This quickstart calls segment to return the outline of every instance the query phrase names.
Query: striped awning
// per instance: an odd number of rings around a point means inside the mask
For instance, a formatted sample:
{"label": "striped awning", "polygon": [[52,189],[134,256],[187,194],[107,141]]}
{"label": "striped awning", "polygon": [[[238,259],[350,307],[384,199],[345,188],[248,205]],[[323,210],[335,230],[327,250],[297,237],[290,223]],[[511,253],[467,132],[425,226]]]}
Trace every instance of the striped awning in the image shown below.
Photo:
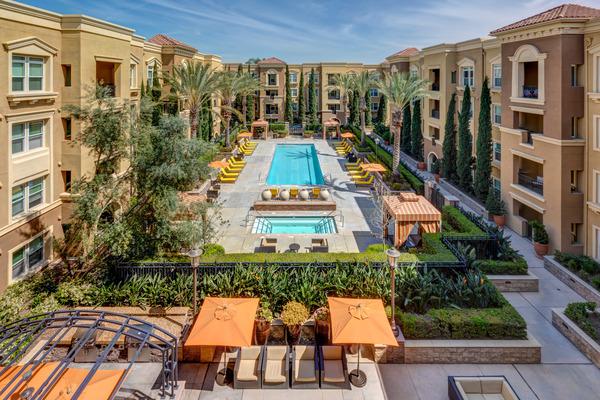
{"label": "striped awning", "polygon": [[411,192],[401,192],[400,195],[390,196],[383,196],[384,207],[391,216],[398,222],[441,222],[441,213],[426,199],[422,196],[417,195]]}

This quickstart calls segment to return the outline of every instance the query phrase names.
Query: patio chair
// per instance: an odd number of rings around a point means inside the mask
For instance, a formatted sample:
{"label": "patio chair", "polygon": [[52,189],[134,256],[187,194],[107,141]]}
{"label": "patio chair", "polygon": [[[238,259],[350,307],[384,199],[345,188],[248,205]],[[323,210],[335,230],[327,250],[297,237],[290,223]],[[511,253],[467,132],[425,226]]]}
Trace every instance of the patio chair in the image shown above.
{"label": "patio chair", "polygon": [[298,192],[299,194],[298,188],[291,188],[290,191],[290,198],[294,199],[297,198],[298,198]]}
{"label": "patio chair", "polygon": [[354,180],[354,184],[358,186],[370,186],[372,185],[374,181],[374,177],[372,175],[367,179]]}
{"label": "patio chair", "polygon": [[[128,328],[128,334],[134,336],[125,336],[125,345],[127,349],[127,361],[146,362],[151,362],[151,349],[147,344],[142,348],[140,349],[142,339],[148,332],[152,334],[153,327],[149,324],[133,324],[132,328]],[[138,353],[137,359],[134,359]]]}
{"label": "patio chair", "polygon": [[262,384],[263,389],[289,389],[289,355],[288,346],[265,346],[262,365],[262,375],[263,379]]}
{"label": "patio chair", "polygon": [[350,389],[350,383],[348,377],[348,371],[346,355],[343,346],[321,346],[319,350],[320,376],[320,384],[322,389]]}
{"label": "patio chair", "polygon": [[257,252],[266,253],[276,253],[277,251],[277,239],[275,238],[262,238],[259,245],[259,251]]}
{"label": "patio chair", "polygon": [[316,348],[315,346],[294,345],[292,352],[292,377],[291,375],[292,388],[307,389],[315,389],[319,388],[319,363]]}
{"label": "patio chair", "polygon": [[362,180],[366,179],[371,175],[366,171],[362,171],[360,174],[350,175],[351,179],[354,180]]}
{"label": "patio chair", "polygon": [[275,199],[278,197],[279,192],[277,188],[270,188],[269,190],[271,194],[271,196],[274,200]]}
{"label": "patio chair", "polygon": [[466,377],[448,376],[448,396],[450,400],[485,400],[489,399],[496,400],[519,400],[519,398],[510,384],[504,376],[490,376]]}
{"label": "patio chair", "polygon": [[234,389],[257,389],[261,387],[262,378],[261,369],[263,354],[263,346],[251,346],[249,347],[241,347],[238,352],[235,364],[234,373]]}
{"label": "patio chair", "polygon": [[219,174],[218,178],[220,183],[233,183],[237,180],[237,176],[235,177],[228,177],[221,174]]}
{"label": "patio chair", "polygon": [[312,188],[312,197],[315,199],[319,199],[321,190],[321,188],[315,187],[317,188]]}
{"label": "patio chair", "polygon": [[234,173],[226,171],[225,167],[220,170],[220,174],[226,177],[230,178],[235,177],[236,179],[239,175],[239,172],[236,172]]}
{"label": "patio chair", "polygon": [[232,156],[228,159],[228,163],[231,165],[238,166],[243,166],[247,163],[245,161],[241,159],[237,159]]}
{"label": "patio chair", "polygon": [[313,238],[311,241],[311,252],[316,253],[328,253],[329,249],[328,244],[328,242],[326,238]]}

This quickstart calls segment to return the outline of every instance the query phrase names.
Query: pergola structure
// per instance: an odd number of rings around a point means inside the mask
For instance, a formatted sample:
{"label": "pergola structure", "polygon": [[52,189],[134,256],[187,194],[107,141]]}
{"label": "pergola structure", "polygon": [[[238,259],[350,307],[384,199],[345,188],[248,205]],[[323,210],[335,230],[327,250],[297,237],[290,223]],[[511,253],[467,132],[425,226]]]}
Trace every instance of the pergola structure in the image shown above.
{"label": "pergola structure", "polygon": [[264,138],[266,141],[269,129],[269,124],[266,120],[258,119],[260,120],[253,121],[251,125],[251,132],[253,136],[254,136],[256,132],[256,128],[262,128]]}
{"label": "pergola structure", "polygon": [[402,192],[398,195],[393,195],[383,196],[383,209],[384,215],[383,219],[384,225],[384,233],[387,238],[387,226],[386,222],[390,216],[395,220],[394,247],[401,247],[405,242],[416,224],[419,226],[419,232],[433,233],[441,231],[441,213],[426,199],[422,196],[417,195],[411,192]]}
{"label": "pergola structure", "polygon": [[327,134],[330,129],[335,129],[335,137],[339,137],[340,133],[340,121],[336,118],[332,118],[323,123],[323,130],[322,132],[324,141],[326,138],[327,140]]}
{"label": "pergola structure", "polygon": [[[178,339],[166,330],[138,318],[123,314],[93,310],[61,310],[26,318],[0,328],[0,361],[0,399],[21,398],[31,400],[39,400],[49,398],[61,398],[67,393],[70,400],[85,399],[110,400],[114,399],[132,367],[144,351],[150,351],[162,360],[161,383],[161,396],[175,397],[177,385],[177,353]],[[119,363],[120,369],[108,369],[103,366],[124,343],[128,350],[128,362]],[[99,352],[89,366],[83,367],[73,364],[80,354],[84,354],[92,348]],[[109,337],[108,341],[96,348],[96,340],[101,336]],[[67,350],[61,352],[59,348],[67,346]]]}

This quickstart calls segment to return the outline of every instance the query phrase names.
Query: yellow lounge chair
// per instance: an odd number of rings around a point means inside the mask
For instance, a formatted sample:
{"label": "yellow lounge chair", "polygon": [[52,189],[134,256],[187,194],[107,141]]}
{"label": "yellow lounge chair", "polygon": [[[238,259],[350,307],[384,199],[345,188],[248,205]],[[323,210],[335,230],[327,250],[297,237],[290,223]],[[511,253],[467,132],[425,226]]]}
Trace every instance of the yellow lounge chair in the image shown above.
{"label": "yellow lounge chair", "polygon": [[335,147],[336,151],[345,150],[351,149],[351,146],[350,146],[346,144],[344,145]]}
{"label": "yellow lounge chair", "polygon": [[290,198],[297,198],[298,196],[298,188],[291,188],[290,191]]}
{"label": "yellow lounge chair", "polygon": [[350,151],[351,150],[337,150],[336,152],[339,156],[343,156],[347,155]]}
{"label": "yellow lounge chair", "polygon": [[358,161],[360,162],[353,164],[355,165],[349,165],[347,162],[346,167],[349,172],[350,171],[356,171],[362,168],[362,161]]}
{"label": "yellow lounge chair", "polygon": [[237,177],[226,177],[220,174],[218,177],[219,181],[223,183],[234,183],[237,179]]}
{"label": "yellow lounge chair", "polygon": [[363,180],[369,177],[370,176],[368,172],[365,171],[362,175],[355,175],[351,176],[351,179],[355,181],[358,180]]}
{"label": "yellow lounge chair", "polygon": [[321,188],[312,188],[312,192],[313,198],[318,199],[320,196]]}
{"label": "yellow lounge chair", "polygon": [[365,175],[369,171],[365,171],[361,169],[359,170],[353,171],[349,171],[348,174],[352,177],[354,178]]}
{"label": "yellow lounge chair", "polygon": [[242,146],[241,145],[240,150],[245,153],[250,153],[251,155],[254,151],[254,149],[252,148]]}
{"label": "yellow lounge chair", "polygon": [[354,184],[357,185],[362,185],[369,186],[373,184],[374,178],[372,175],[368,178],[370,179],[362,180],[358,180],[354,181]]}
{"label": "yellow lounge chair", "polygon": [[245,161],[241,160],[236,160],[233,156],[229,158],[228,163],[231,165],[236,165],[243,166],[247,163]]}
{"label": "yellow lounge chair", "polygon": [[239,175],[241,172],[243,168],[244,167],[233,167],[229,166],[225,168],[225,173],[230,174],[234,174]]}
{"label": "yellow lounge chair", "polygon": [[235,177],[237,180],[237,178],[239,175],[239,173],[237,173],[227,172],[223,167],[220,172],[222,173],[220,174],[227,178],[231,178]]}
{"label": "yellow lounge chair", "polygon": [[254,151],[252,150],[246,150],[240,149],[241,153],[245,155],[246,156],[250,156],[252,155]]}
{"label": "yellow lounge chair", "polygon": [[276,188],[270,188],[269,190],[273,199],[277,198],[279,193],[278,189]]}

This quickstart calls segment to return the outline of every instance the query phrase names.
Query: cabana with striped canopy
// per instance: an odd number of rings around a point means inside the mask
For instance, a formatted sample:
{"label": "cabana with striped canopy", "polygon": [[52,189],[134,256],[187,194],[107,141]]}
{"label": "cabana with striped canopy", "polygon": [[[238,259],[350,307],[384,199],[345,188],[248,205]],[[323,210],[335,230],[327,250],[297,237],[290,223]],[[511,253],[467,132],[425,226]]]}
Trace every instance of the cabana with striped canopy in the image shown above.
{"label": "cabana with striped canopy", "polygon": [[[400,192],[400,194],[392,196],[383,196],[384,213],[390,216],[394,219],[395,223],[394,246],[399,247],[404,244],[416,224],[419,224],[419,232],[433,233],[441,231],[441,213],[426,199],[422,196],[417,195],[411,192]],[[385,234],[387,237],[387,225],[385,228]],[[388,219],[384,215],[384,222]]]}

